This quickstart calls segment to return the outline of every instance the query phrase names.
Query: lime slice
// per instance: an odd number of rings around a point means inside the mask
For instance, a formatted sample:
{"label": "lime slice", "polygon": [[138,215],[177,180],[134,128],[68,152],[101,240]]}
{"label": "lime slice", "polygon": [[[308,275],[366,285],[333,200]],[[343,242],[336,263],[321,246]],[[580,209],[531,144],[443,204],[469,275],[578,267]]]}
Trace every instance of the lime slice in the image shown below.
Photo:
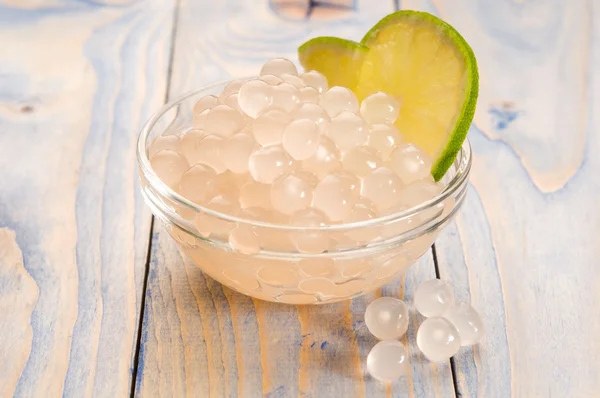
{"label": "lime slice", "polygon": [[[321,64],[315,62],[309,67],[326,75],[328,79],[335,76],[339,85],[344,85],[354,90],[360,100],[377,91],[382,91],[394,96],[402,103],[401,112],[396,124],[407,141],[415,143],[432,156],[434,162],[431,173],[436,181],[441,179],[453,162],[465,139],[474,114],[478,91],[478,74],[476,61],[472,50],[456,30],[440,19],[428,13],[404,10],[389,15],[376,24],[365,36],[360,43],[369,50],[353,53],[360,70],[358,81],[353,79],[341,82],[340,68],[321,68]],[[350,47],[347,43],[343,48],[334,41],[330,41],[328,54],[334,59],[327,59],[327,65],[335,64],[340,52],[346,57]],[[308,42],[299,48],[301,64],[302,52],[310,50]],[[317,38],[310,41],[325,46],[325,41]]]}
{"label": "lime slice", "polygon": [[316,70],[323,74],[327,77],[329,86],[344,86],[352,89],[357,85],[360,77],[361,65],[368,48],[361,44],[353,41],[332,37],[318,37],[308,41],[298,48],[299,60],[305,70]]}

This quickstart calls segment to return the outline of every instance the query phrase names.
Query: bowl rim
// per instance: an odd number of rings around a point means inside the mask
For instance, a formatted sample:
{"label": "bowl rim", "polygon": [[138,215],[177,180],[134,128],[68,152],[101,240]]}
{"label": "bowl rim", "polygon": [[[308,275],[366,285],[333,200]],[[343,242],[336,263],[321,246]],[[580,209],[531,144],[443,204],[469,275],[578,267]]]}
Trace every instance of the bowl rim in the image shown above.
{"label": "bowl rim", "polygon": [[165,104],[152,114],[150,118],[145,122],[138,136],[136,148],[136,156],[140,170],[151,186],[155,190],[161,195],[178,205],[198,213],[203,213],[219,219],[236,223],[243,223],[257,227],[291,231],[336,231],[372,227],[394,220],[406,218],[437,205],[451,196],[462,187],[469,176],[472,165],[472,151],[468,136],[465,140],[454,162],[459,158],[460,162],[453,177],[439,194],[431,199],[411,208],[397,212],[363,221],[347,223],[321,225],[317,226],[296,226],[259,221],[235,216],[212,210],[189,200],[164,183],[152,169],[146,148],[146,144],[151,130],[157,121],[170,110],[192,97],[204,92],[229,83],[235,80],[246,80],[254,77],[244,77],[246,78],[230,79],[210,84],[184,94]]}

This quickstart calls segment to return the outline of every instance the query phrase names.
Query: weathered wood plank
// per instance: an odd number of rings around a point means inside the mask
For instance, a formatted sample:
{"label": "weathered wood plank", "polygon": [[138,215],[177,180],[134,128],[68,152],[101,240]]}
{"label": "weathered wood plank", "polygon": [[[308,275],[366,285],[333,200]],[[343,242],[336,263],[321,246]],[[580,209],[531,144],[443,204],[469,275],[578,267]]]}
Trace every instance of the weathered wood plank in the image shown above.
{"label": "weathered wood plank", "polygon": [[[136,391],[141,396],[193,396],[344,397],[348,396],[377,397],[454,397],[449,364],[431,365],[416,350],[415,337],[418,318],[414,317],[407,335],[411,366],[409,377],[387,386],[367,376],[365,365],[367,354],[376,341],[367,331],[363,319],[364,308],[379,292],[348,302],[322,306],[295,307],[254,300],[225,288],[204,275],[193,265],[182,261],[168,233],[157,226],[152,245],[152,258],[148,284],[139,369]],[[297,46],[309,37],[326,34],[359,39],[370,26],[393,9],[393,1],[358,1],[357,11],[330,14],[324,18],[291,21],[290,14],[279,16],[273,10],[274,3],[263,0],[247,1],[202,2],[183,0],[180,7],[170,98],[212,82],[256,73],[261,63],[273,56],[285,56],[295,60]],[[416,285],[421,281],[435,277],[432,259],[429,255],[410,271],[406,278],[394,281],[383,290],[383,294],[411,298]]]}
{"label": "weathered wood plank", "polygon": [[600,118],[597,111],[600,105],[600,7],[597,1],[562,2],[426,1],[405,1],[404,6],[434,12],[456,26],[474,48],[481,71],[481,93],[475,120],[470,136],[475,154],[469,194],[456,223],[439,238],[436,244],[441,276],[452,281],[461,300],[471,301],[482,315],[487,331],[485,339],[475,348],[462,350],[455,360],[459,393],[463,396],[508,397],[591,397],[600,395],[600,343],[597,337],[600,333],[598,290],[600,275],[596,265],[600,253],[596,242],[600,229],[597,200],[600,184],[597,177],[600,161],[595,154],[600,148]]}
{"label": "weathered wood plank", "polygon": [[[0,355],[5,366],[0,369],[0,396],[128,396],[131,386],[131,371],[148,239],[150,217],[142,202],[137,185],[137,169],[134,153],[136,133],[141,124],[164,99],[173,7],[173,1],[122,2],[37,1],[19,2],[5,0],[0,3],[0,166],[2,172],[0,194],[0,224],[4,232],[0,252],[12,254],[3,258],[0,277]],[[19,305],[12,305],[18,292]]]}

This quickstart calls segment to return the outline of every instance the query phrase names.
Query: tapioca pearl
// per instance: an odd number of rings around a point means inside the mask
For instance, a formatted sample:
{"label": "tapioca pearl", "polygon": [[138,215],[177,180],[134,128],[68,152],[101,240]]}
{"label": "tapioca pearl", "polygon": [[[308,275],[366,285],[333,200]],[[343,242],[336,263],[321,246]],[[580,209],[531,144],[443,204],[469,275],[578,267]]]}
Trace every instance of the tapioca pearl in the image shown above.
{"label": "tapioca pearl", "polygon": [[281,146],[270,146],[268,147],[260,148],[252,153],[249,158],[249,171],[255,181],[268,184],[272,184],[278,177],[290,169],[291,165],[291,159],[283,149]]}
{"label": "tapioca pearl", "polygon": [[391,153],[389,161],[389,167],[400,177],[404,184],[409,184],[418,180],[426,178],[430,175],[432,164],[431,158],[426,153],[416,146],[412,144],[405,144],[399,147],[398,147]]}
{"label": "tapioca pearl", "polygon": [[339,178],[342,182],[350,191],[355,199],[356,200],[360,199],[361,181],[358,177],[351,173],[341,170],[342,171],[337,171],[331,174]]}
{"label": "tapioca pearl", "polygon": [[455,327],[448,320],[437,317],[432,317],[424,321],[419,327],[417,334],[417,346],[427,359],[434,362],[439,362],[446,361],[457,353],[461,346],[459,333]]}
{"label": "tapioca pearl", "polygon": [[180,143],[180,138],[176,135],[168,135],[164,136],[159,136],[154,139],[151,144],[148,150],[148,155],[150,158],[160,151],[166,149],[176,151],[178,151]]}
{"label": "tapioca pearl", "polygon": [[476,344],[482,339],[484,332],[483,323],[480,316],[474,308],[470,304],[463,302],[459,302],[452,306],[444,313],[443,317],[452,323],[459,333],[462,346],[468,346]]}
{"label": "tapioca pearl", "polygon": [[345,111],[353,113],[357,113],[359,109],[358,101],[354,93],[347,88],[338,86],[335,86],[322,93],[319,103],[326,111],[330,117],[334,117]]}
{"label": "tapioca pearl", "polygon": [[253,121],[252,129],[255,140],[262,146],[281,145],[284,128],[290,123],[291,119],[289,115],[280,108],[270,107],[260,113],[254,122]]}
{"label": "tapioca pearl", "polygon": [[271,286],[279,286],[283,287],[288,286],[293,286],[297,285],[299,278],[297,271],[290,266],[288,266],[282,263],[278,263],[274,264],[267,264],[259,269],[257,275],[259,280]]}
{"label": "tapioca pearl", "polygon": [[282,109],[287,113],[291,113],[298,109],[301,103],[300,96],[300,92],[298,88],[291,84],[286,82],[280,84],[272,87],[272,105]]}
{"label": "tapioca pearl", "polygon": [[195,104],[193,108],[193,115],[197,115],[201,113],[206,110],[210,110],[212,108],[218,105],[219,105],[219,100],[216,96],[212,95],[208,95],[199,99]]}
{"label": "tapioca pearl", "polygon": [[407,185],[402,191],[399,199],[401,204],[407,208],[411,208],[419,205],[434,198],[442,192],[443,188],[440,184],[436,184],[431,176],[429,175],[424,179],[415,181]]}
{"label": "tapioca pearl", "polygon": [[347,151],[355,147],[365,145],[368,139],[368,129],[366,124],[363,119],[351,112],[347,111],[343,111],[332,118],[330,123],[328,126],[327,134],[335,143],[341,151]]}
{"label": "tapioca pearl", "polygon": [[225,278],[231,281],[238,286],[246,290],[251,291],[257,289],[259,286],[256,276],[251,273],[246,272],[238,267],[228,267],[223,270],[222,273]]}
{"label": "tapioca pearl", "polygon": [[220,104],[210,110],[206,118],[204,126],[204,130],[208,135],[212,134],[224,137],[230,137],[241,130],[246,125],[243,116],[236,110],[226,105]]}
{"label": "tapioca pearl", "polygon": [[194,160],[195,164],[204,164],[214,169],[217,174],[221,174],[227,170],[227,167],[223,164],[222,159],[221,151],[226,141],[223,137],[216,135],[207,135],[198,141],[194,153],[191,157]]}
{"label": "tapioca pearl", "polygon": [[388,168],[382,167],[375,170],[362,179],[361,195],[373,202],[379,212],[385,211],[397,203],[397,197],[403,186],[402,182],[398,176]]}
{"label": "tapioca pearl", "polygon": [[361,278],[362,279],[355,279],[351,280],[338,284],[335,292],[336,296],[341,297],[351,297],[360,294],[364,290],[367,285],[367,281]]}
{"label": "tapioca pearl", "polygon": [[265,209],[271,209],[272,207],[270,193],[271,189],[271,185],[257,182],[252,180],[241,187],[240,192],[239,200],[241,208],[244,209],[259,207]]}
{"label": "tapioca pearl", "polygon": [[237,111],[247,119],[250,120],[250,119],[246,114],[245,116],[239,105],[239,97],[238,93],[234,93],[225,98],[223,103],[228,106]]}
{"label": "tapioca pearl", "polygon": [[433,279],[422,283],[418,286],[414,296],[414,304],[419,313],[426,317],[431,317],[442,316],[454,303],[454,294],[451,286],[448,282],[437,279]]}
{"label": "tapioca pearl", "polygon": [[229,239],[229,243],[234,250],[242,254],[251,255],[258,253],[260,250],[260,243],[258,235],[252,226],[245,224],[239,224],[230,232]]}
{"label": "tapioca pearl", "polygon": [[320,138],[319,145],[315,153],[309,158],[302,161],[302,169],[313,173],[321,178],[341,168],[341,156],[339,150],[333,142],[328,137],[322,136]]}
{"label": "tapioca pearl", "polygon": [[377,272],[377,279],[388,279],[394,277],[402,272],[406,271],[412,263],[412,261],[402,254],[398,254],[386,260],[378,267]]}
{"label": "tapioca pearl", "polygon": [[376,337],[381,340],[398,339],[404,335],[408,328],[409,320],[408,307],[404,301],[394,297],[381,297],[371,302],[367,307],[365,313],[365,323],[369,331]]}
{"label": "tapioca pearl", "polygon": [[287,59],[283,58],[274,58],[267,61],[262,67],[260,72],[260,76],[269,75],[273,75],[279,77],[284,74],[298,75],[297,69],[293,62]]}
{"label": "tapioca pearl", "polygon": [[408,368],[409,354],[404,344],[396,340],[386,340],[378,343],[372,348],[367,357],[367,370],[372,377],[383,382],[391,382],[406,374]]}
{"label": "tapioca pearl", "polygon": [[274,209],[284,214],[290,215],[300,210],[310,207],[312,201],[314,189],[318,182],[317,178],[310,173],[300,171],[280,176],[271,186],[270,195],[272,205]]}
{"label": "tapioca pearl", "polygon": [[177,187],[181,178],[189,166],[185,158],[175,151],[166,149],[158,152],[150,159],[150,163],[154,172],[165,184],[172,188]]}
{"label": "tapioca pearl", "polygon": [[336,271],[336,267],[335,263],[333,259],[329,257],[318,257],[314,258],[306,258],[299,260],[298,265],[301,271],[306,275],[310,277],[329,277],[334,275]]}
{"label": "tapioca pearl", "polygon": [[235,135],[227,140],[224,144],[221,151],[223,164],[231,171],[238,174],[247,173],[248,169],[249,158],[253,151],[258,147],[252,136],[243,132]]}
{"label": "tapioca pearl", "polygon": [[308,102],[310,103],[303,103],[298,110],[294,112],[293,117],[296,119],[307,119],[311,120],[316,123],[319,128],[320,133],[323,134],[327,131],[327,127],[330,121],[329,117],[323,108],[317,104]]}
{"label": "tapioca pearl", "polygon": [[362,277],[372,271],[373,265],[370,259],[364,258],[353,258],[340,261],[341,270],[341,274],[342,278],[346,280],[356,278]]}
{"label": "tapioca pearl", "polygon": [[183,134],[180,139],[179,145],[177,150],[180,154],[184,156],[190,165],[193,165],[197,163],[196,161],[197,147],[199,143],[204,137],[206,135],[203,130],[195,129],[190,129]]}
{"label": "tapioca pearl", "polygon": [[328,87],[328,82],[326,77],[322,74],[315,70],[311,70],[304,73],[300,76],[306,86],[310,87],[316,90],[319,94],[327,91]]}
{"label": "tapioca pearl", "polygon": [[273,86],[277,85],[283,82],[283,80],[279,77],[272,75],[262,75],[264,76],[260,76],[259,79],[260,80],[264,81],[270,85]]}
{"label": "tapioca pearl", "polygon": [[362,116],[369,124],[382,123],[394,123],[398,117],[400,109],[400,103],[394,97],[382,92],[377,92],[365,98],[362,102],[360,108],[360,112]]}
{"label": "tapioca pearl", "polygon": [[204,130],[205,126],[207,117],[210,111],[210,109],[205,109],[205,110],[199,113],[194,113],[192,122],[194,129]]}
{"label": "tapioca pearl", "polygon": [[325,226],[328,222],[327,216],[322,212],[313,208],[309,208],[298,211],[291,216],[289,223],[291,226],[306,227],[307,229],[301,230],[301,229],[292,231],[289,235],[291,241],[297,250],[303,253],[312,253],[317,254],[326,251],[330,245],[330,239],[326,232],[316,229],[308,229],[311,227],[320,227]]}
{"label": "tapioca pearl", "polygon": [[245,80],[233,80],[226,84],[226,85],[221,93],[219,94],[218,99],[220,103],[224,104],[226,103],[226,99],[232,95],[238,93],[241,87],[245,82]]}
{"label": "tapioca pearl", "polygon": [[256,118],[259,114],[273,104],[273,91],[274,87],[269,85],[266,81],[256,79],[245,82],[241,87],[238,94],[238,102],[241,110],[247,115],[252,118]]}
{"label": "tapioca pearl", "polygon": [[311,120],[307,119],[297,119],[289,123],[284,129],[282,137],[282,144],[287,153],[295,160],[305,160],[311,157],[316,151],[318,149],[320,136],[317,124]]}
{"label": "tapioca pearl", "polygon": [[213,169],[208,166],[199,164],[193,166],[184,173],[180,181],[179,188],[179,193],[189,200],[199,204],[205,203],[216,195],[217,188],[216,173]]}
{"label": "tapioca pearl", "polygon": [[374,124],[369,127],[369,135],[367,145],[377,151],[377,152],[381,159],[387,161],[395,148],[403,143],[403,139],[399,131],[393,124],[385,123],[381,124]]}
{"label": "tapioca pearl", "polygon": [[305,84],[304,82],[299,76],[285,73],[280,76],[279,77],[285,82],[291,84],[297,88],[301,89],[307,86]]}
{"label": "tapioca pearl", "polygon": [[337,222],[342,221],[347,217],[351,210],[354,203],[354,196],[345,181],[338,176],[332,174],[325,177],[321,180],[315,189],[313,196],[313,206],[321,211],[332,221]]}
{"label": "tapioca pearl", "polygon": [[345,170],[359,177],[364,177],[372,171],[383,166],[383,161],[378,156],[375,150],[367,146],[361,146],[350,149],[343,157],[342,165]]}
{"label": "tapioca pearl", "polygon": [[[354,205],[350,213],[344,221],[346,223],[359,223],[367,221],[377,217],[377,213],[374,209],[372,204],[366,204],[367,201],[363,199],[359,199]],[[345,233],[347,237],[356,242],[367,243],[376,240],[381,235],[380,226],[378,225],[364,227],[362,226],[352,228],[346,231]]]}
{"label": "tapioca pearl", "polygon": [[304,87],[299,89],[300,93],[300,99],[302,103],[311,103],[318,104],[320,97],[318,91],[311,87]]}

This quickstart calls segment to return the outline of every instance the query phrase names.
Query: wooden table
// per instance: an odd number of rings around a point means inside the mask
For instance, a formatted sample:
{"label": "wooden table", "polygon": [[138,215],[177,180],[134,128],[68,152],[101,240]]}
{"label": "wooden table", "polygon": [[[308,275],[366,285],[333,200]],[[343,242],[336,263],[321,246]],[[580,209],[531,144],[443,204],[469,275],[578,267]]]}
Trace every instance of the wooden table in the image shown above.
{"label": "wooden table", "polygon": [[[600,397],[600,274],[598,270],[600,219],[600,1],[402,0],[401,7],[429,11],[451,22],[473,46],[480,65],[481,87],[477,113],[469,135],[475,154],[469,194],[457,220],[437,240],[434,248],[406,275],[373,294],[347,302],[319,307],[285,306],[255,301],[226,289],[181,260],[170,238],[151,218],[139,192],[134,145],[140,126],[163,102],[213,81],[254,73],[262,62],[273,56],[295,57],[295,48],[307,38],[327,34],[357,39],[374,23],[397,6],[393,0],[317,1],[215,0],[0,0],[0,397],[122,397],[132,395],[150,397],[298,397]],[[452,282],[459,300],[470,300],[483,316],[487,333],[480,346],[462,350],[448,363],[430,364],[418,352],[414,339],[419,320],[413,316],[406,340],[410,353],[409,376],[387,386],[368,377],[364,361],[375,340],[366,331],[362,312],[375,296],[386,295],[411,298],[417,284],[437,275]]]}

